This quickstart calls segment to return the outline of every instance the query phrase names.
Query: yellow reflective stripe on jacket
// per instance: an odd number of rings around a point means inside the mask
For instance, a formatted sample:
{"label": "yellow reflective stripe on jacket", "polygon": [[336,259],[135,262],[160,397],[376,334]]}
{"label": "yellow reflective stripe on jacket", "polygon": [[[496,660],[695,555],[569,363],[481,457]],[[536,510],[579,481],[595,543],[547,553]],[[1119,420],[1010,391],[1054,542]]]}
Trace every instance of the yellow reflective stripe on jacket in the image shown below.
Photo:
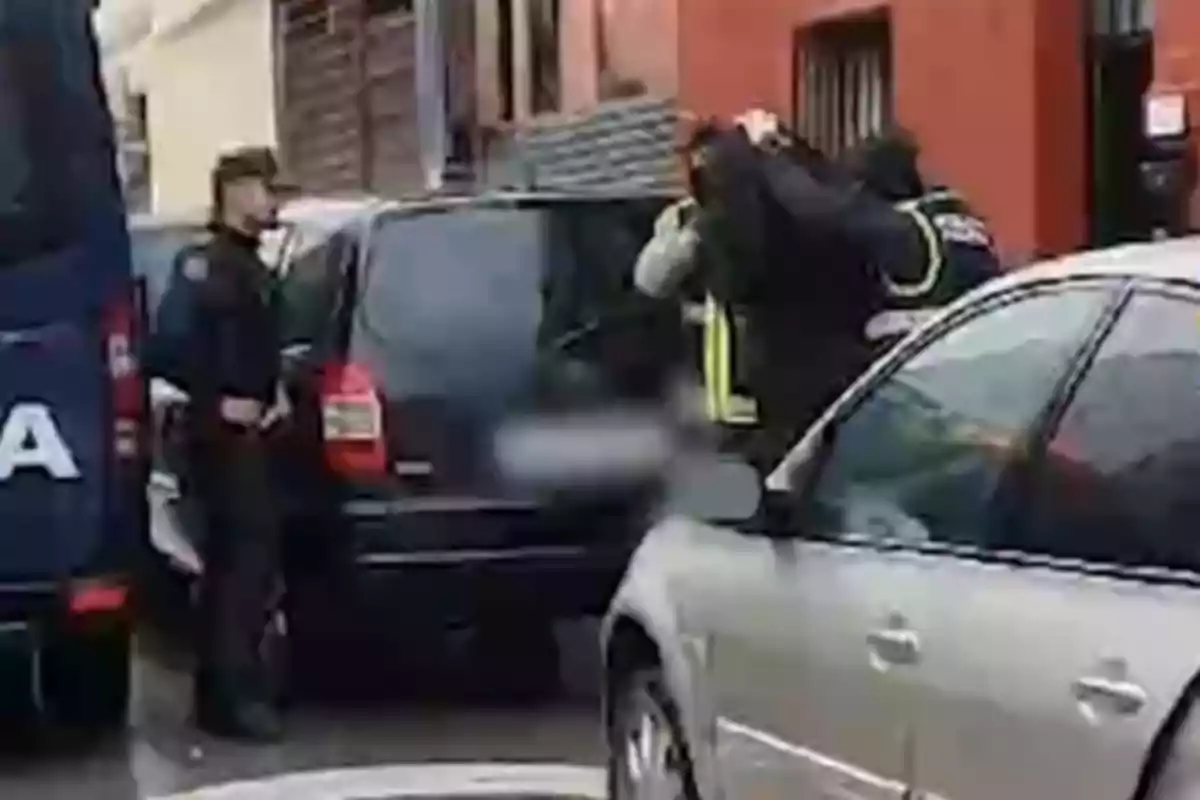
{"label": "yellow reflective stripe on jacket", "polygon": [[884,271],[883,280],[887,291],[894,297],[905,299],[920,297],[931,291],[939,282],[944,264],[944,260],[939,236],[932,222],[919,208],[916,201],[908,201],[894,206],[899,212],[910,217],[917,226],[925,243],[927,262],[924,275],[920,280],[913,283],[899,283]]}
{"label": "yellow reflective stripe on jacket", "polygon": [[728,313],[709,295],[705,301],[704,350],[704,373],[706,408],[707,415],[711,421],[733,425],[751,425],[757,423],[757,405],[753,399],[737,394],[733,387],[733,339]]}
{"label": "yellow reflective stripe on jacket", "polygon": [[707,297],[704,306],[704,339],[703,354],[704,364],[703,375],[705,394],[706,414],[710,420],[717,421],[722,417],[723,406],[719,384],[719,345],[720,311],[712,297]]}

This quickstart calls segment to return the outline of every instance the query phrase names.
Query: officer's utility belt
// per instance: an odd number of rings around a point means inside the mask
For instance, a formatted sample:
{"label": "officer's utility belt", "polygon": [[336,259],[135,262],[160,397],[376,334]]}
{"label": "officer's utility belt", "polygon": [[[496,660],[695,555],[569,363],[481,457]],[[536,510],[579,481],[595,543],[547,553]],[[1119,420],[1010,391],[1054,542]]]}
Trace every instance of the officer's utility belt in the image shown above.
{"label": "officer's utility belt", "polygon": [[871,317],[865,328],[866,338],[873,343],[883,340],[897,338],[904,336],[914,329],[924,324],[938,314],[943,309],[935,306],[910,309],[897,309],[885,310]]}
{"label": "officer's utility belt", "polygon": [[735,319],[728,309],[709,296],[705,302],[704,349],[704,379],[707,417],[713,422],[725,425],[744,426],[756,425],[758,421],[757,403],[737,378],[736,369],[744,362],[739,351],[740,335]]}

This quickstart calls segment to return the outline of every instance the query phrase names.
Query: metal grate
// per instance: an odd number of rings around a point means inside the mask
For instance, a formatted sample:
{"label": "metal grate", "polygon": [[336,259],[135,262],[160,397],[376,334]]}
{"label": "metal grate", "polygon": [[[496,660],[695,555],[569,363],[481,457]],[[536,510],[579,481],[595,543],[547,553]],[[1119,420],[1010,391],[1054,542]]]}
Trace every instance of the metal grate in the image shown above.
{"label": "metal grate", "polygon": [[797,38],[796,59],[797,83],[801,96],[796,106],[800,112],[795,127],[828,154],[837,154],[882,129],[892,121],[892,80],[890,27],[886,19],[873,19],[817,27],[807,36]]}
{"label": "metal grate", "polygon": [[1122,36],[1151,32],[1154,26],[1155,8],[1155,0],[1091,0],[1091,29],[1094,34],[1102,36]]}

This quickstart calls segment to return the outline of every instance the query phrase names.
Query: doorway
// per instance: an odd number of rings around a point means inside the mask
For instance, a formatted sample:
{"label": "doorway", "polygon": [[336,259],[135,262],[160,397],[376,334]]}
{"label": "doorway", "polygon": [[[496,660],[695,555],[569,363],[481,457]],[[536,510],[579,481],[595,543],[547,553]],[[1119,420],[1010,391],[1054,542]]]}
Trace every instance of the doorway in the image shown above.
{"label": "doorway", "polygon": [[1090,151],[1090,239],[1093,246],[1099,247],[1149,238],[1149,226],[1144,214],[1138,164],[1145,150],[1143,127],[1143,103],[1153,78],[1152,0],[1091,0],[1092,17],[1087,47],[1089,93]]}

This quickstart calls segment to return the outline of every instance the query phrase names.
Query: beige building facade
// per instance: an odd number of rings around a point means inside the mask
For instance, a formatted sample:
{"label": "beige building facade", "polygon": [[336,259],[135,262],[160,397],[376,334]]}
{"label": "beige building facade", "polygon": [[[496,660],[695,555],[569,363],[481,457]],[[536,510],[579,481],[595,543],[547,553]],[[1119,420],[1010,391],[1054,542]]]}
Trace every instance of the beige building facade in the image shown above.
{"label": "beige building facade", "polygon": [[218,152],[241,144],[277,144],[273,6],[270,0],[103,0],[98,12],[106,79],[118,127],[123,170],[132,201],[140,193],[148,210],[170,216],[202,211],[208,203],[208,171]]}

